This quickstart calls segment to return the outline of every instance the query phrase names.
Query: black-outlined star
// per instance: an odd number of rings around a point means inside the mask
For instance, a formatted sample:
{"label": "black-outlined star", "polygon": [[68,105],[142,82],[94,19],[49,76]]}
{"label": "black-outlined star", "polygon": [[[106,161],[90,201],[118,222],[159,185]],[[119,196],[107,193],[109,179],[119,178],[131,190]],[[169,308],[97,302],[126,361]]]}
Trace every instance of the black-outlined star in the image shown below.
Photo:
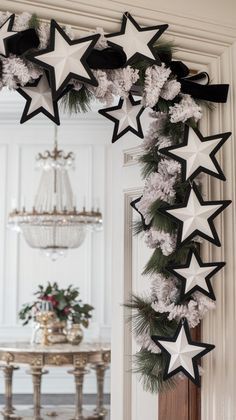
{"label": "black-outlined star", "polygon": [[84,83],[88,83],[95,86],[99,85],[87,63],[87,58],[101,35],[97,34],[81,38],[77,40],[71,40],[57,23],[53,20],[51,21],[50,36],[50,44],[46,49],[36,53],[30,54],[27,57],[29,60],[44,68],[49,70],[50,78],[50,84],[52,88],[54,98],[59,96],[66,87],[72,78],[76,79]]}
{"label": "black-outlined star", "polygon": [[215,155],[232,133],[228,132],[207,137],[203,137],[201,133],[197,128],[193,128],[185,125],[184,135],[184,139],[181,144],[168,147],[158,150],[163,154],[179,161],[182,165],[183,180],[189,179],[191,180],[196,177],[199,173],[204,172],[222,180],[226,179],[215,157]]}
{"label": "black-outlined star", "polygon": [[20,122],[21,124],[32,118],[36,115],[42,112],[46,116],[52,120],[55,123],[59,125],[60,123],[58,108],[57,100],[53,100],[52,89],[51,91],[46,73],[39,77],[33,84],[22,87],[16,90],[27,100]]}
{"label": "black-outlined star", "polygon": [[190,186],[187,192],[185,200],[183,203],[177,205],[159,209],[158,211],[173,218],[180,225],[177,231],[177,247],[191,240],[198,235],[216,245],[220,247],[220,241],[216,230],[213,221],[217,215],[221,213],[231,202],[230,200],[214,201],[204,201],[200,193],[197,188],[196,184],[193,183],[192,187]]}
{"label": "black-outlined star", "polygon": [[112,144],[116,141],[126,133],[129,131],[141,138],[143,138],[143,133],[140,120],[140,117],[144,110],[144,108],[141,103],[141,101],[135,101],[130,93],[127,98],[120,98],[118,105],[111,107],[99,110],[98,112],[115,123],[112,139]]}
{"label": "black-outlined star", "polygon": [[147,59],[153,63],[161,64],[160,60],[154,49],[153,45],[156,41],[168,27],[167,24],[141,28],[132,16],[126,11],[123,16],[120,32],[115,33],[106,35],[109,40],[108,42],[111,46],[115,45],[121,47],[124,51],[127,57],[127,61],[126,65],[137,58],[142,58]]}
{"label": "black-outlined star", "polygon": [[213,300],[216,300],[215,296],[210,280],[210,278],[214,275],[225,266],[225,262],[221,262],[203,263],[196,249],[194,249],[189,251],[186,262],[186,264],[180,265],[171,265],[167,267],[167,270],[181,281],[180,300],[181,300],[189,296],[196,291],[199,291]]}
{"label": "black-outlined star", "polygon": [[175,334],[172,338],[153,336],[151,338],[157,345],[167,356],[167,362],[164,369],[163,379],[166,380],[173,376],[179,372],[183,372],[192,382],[199,386],[200,386],[200,377],[198,367],[198,359],[199,359],[215,348],[215,346],[210,344],[194,342],[191,337],[187,320],[183,321],[185,322],[180,321]]}

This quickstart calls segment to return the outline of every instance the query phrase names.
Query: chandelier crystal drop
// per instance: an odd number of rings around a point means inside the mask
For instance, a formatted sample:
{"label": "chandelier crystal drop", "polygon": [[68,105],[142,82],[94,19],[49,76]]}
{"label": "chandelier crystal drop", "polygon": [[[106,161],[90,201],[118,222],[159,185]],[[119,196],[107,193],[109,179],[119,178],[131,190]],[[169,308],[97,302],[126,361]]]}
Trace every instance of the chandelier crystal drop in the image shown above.
{"label": "chandelier crystal drop", "polygon": [[71,152],[67,154],[63,151],[58,149],[57,141],[55,135],[55,146],[53,150],[44,152],[43,154],[39,153],[36,159],[37,165],[42,170],[42,174],[32,210],[28,212],[24,206],[21,210],[16,208],[9,214],[8,225],[11,229],[22,233],[28,245],[33,248],[38,248],[47,256],[55,261],[60,257],[65,255],[69,249],[78,248],[83,242],[86,236],[87,230],[98,231],[102,229],[102,215],[99,209],[94,210],[93,207],[89,212],[84,206],[81,212],[77,210],[68,172],[73,165],[74,161],[74,154]]}

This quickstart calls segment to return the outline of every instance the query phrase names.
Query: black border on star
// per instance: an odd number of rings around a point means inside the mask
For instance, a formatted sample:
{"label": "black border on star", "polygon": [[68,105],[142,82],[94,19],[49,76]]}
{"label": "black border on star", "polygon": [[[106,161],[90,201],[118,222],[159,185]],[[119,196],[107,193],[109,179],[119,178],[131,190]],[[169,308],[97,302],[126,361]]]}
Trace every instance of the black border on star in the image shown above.
{"label": "black border on star", "polygon": [[[181,281],[180,296],[180,301],[192,295],[196,290],[207,296],[212,300],[216,300],[214,292],[211,284],[210,279],[212,277],[225,266],[226,262],[217,262],[203,263],[197,249],[190,249],[187,258],[186,263],[181,265],[182,264],[176,265],[171,265],[171,264],[167,266],[167,271],[173,275]],[[206,283],[208,288],[208,292],[204,289],[197,285],[192,288],[185,294],[186,284],[186,277],[185,277],[174,270],[189,268],[193,255],[194,255],[200,267],[206,268],[215,267],[205,278]]]}
{"label": "black border on star", "polygon": [[[215,227],[213,221],[217,215],[218,215],[233,202],[230,200],[222,200],[208,201],[204,201],[195,183],[193,183],[192,186],[190,184],[186,194],[185,199],[182,203],[167,207],[159,208],[158,211],[159,212],[170,218],[178,224],[177,233],[177,248],[178,248],[187,242],[191,241],[194,237],[199,236],[207,240],[217,246],[222,246],[220,241]],[[198,200],[202,206],[213,205],[221,205],[221,207],[215,211],[213,215],[212,215],[207,219],[212,232],[213,238],[212,238],[203,232],[197,229],[194,230],[187,238],[182,241],[183,222],[176,217],[168,213],[167,211],[177,209],[186,208],[192,189],[196,195]]]}
{"label": "black border on star", "polygon": [[[141,138],[143,138],[144,137],[141,124],[140,119],[141,114],[144,112],[145,108],[143,107],[142,106],[136,116],[137,126],[137,130],[130,126],[127,127],[118,134],[119,124],[119,120],[113,116],[108,113],[111,111],[115,111],[121,109],[124,101],[124,99],[120,97],[118,105],[98,110],[99,113],[110,120],[115,123],[112,138],[112,143],[116,142],[116,141],[129,131]],[[128,97],[133,106],[141,104],[141,100],[135,101],[131,93]]]}
{"label": "black border on star", "polygon": [[[50,27],[50,38],[48,47],[45,49],[35,53],[31,53],[27,55],[27,59],[32,62],[48,70],[50,77],[50,84],[52,88],[53,94],[54,99],[59,97],[62,93],[69,83],[71,79],[75,79],[84,83],[90,84],[94,86],[98,86],[98,83],[87,63],[87,59],[93,49],[99,38],[101,34],[96,34],[85,37],[75,40],[71,40],[61,27],[56,21],[52,19]],[[89,76],[89,78],[87,78],[71,72],[67,75],[60,87],[56,90],[56,86],[55,71],[53,66],[46,63],[42,60],[40,60],[40,57],[47,53],[54,51],[55,45],[55,33],[56,29],[69,45],[73,45],[89,41],[92,41],[83,55],[80,60],[82,64]]]}
{"label": "black border on star", "polygon": [[3,40],[5,49],[5,55],[1,53],[0,52],[0,56],[7,58],[9,55],[7,43],[7,40],[12,37],[16,35],[17,31],[12,31],[13,26],[14,24],[15,14],[13,14],[7,18],[4,23],[0,26],[0,31],[2,27],[9,21],[9,22],[8,26],[7,31],[12,32],[14,32],[8,36]]}
{"label": "black border on star", "polygon": [[[66,94],[70,88],[69,85],[60,96],[55,100],[53,100],[53,95],[52,98],[53,104],[54,116],[47,111],[44,107],[40,107],[34,111],[32,113],[28,114],[30,107],[32,99],[21,87],[17,89],[17,92],[26,99],[26,103],[21,117],[20,123],[22,124],[29,120],[40,113],[42,113],[51,120],[58,125],[60,125],[60,122],[58,106],[58,102],[64,94]],[[38,84],[43,75],[42,74],[39,78],[32,83],[25,85],[25,87],[36,87]],[[46,76],[48,78],[47,73]]]}
{"label": "black border on star", "polygon": [[[192,340],[187,320],[185,318],[184,322],[182,321],[179,322],[176,332],[172,338],[168,337],[158,336],[154,335],[150,337],[155,343],[167,357],[167,362],[165,366],[163,375],[163,379],[166,380],[170,378],[179,372],[183,372],[192,382],[198,386],[200,386],[200,377],[198,368],[198,364],[197,360],[202,357],[215,348],[215,345],[200,342],[196,342]],[[171,360],[171,354],[160,344],[159,340],[164,341],[172,342],[176,342],[182,327],[184,327],[187,339],[189,344],[195,346],[201,347],[203,348],[202,352],[201,352],[192,358],[193,368],[195,377],[193,378],[189,372],[182,366],[180,366],[172,371],[173,372],[168,373],[170,360]]]}
{"label": "black border on star", "polygon": [[[182,181],[188,180],[192,180],[198,175],[202,172],[206,173],[224,181],[226,180],[225,176],[215,156],[218,151],[223,145],[230,136],[232,132],[227,132],[210,136],[204,137],[199,130],[195,127],[191,127],[185,124],[184,134],[183,138],[183,142],[180,144],[167,147],[161,149],[158,151],[162,154],[180,162],[182,165]],[[190,127],[196,134],[201,142],[205,142],[217,139],[222,138],[209,155],[217,171],[215,172],[201,165],[192,173],[190,177],[186,178],[187,164],[186,159],[180,157],[171,152],[177,149],[181,149],[183,147],[188,145],[189,131]]]}
{"label": "black border on star", "polygon": [[141,220],[142,222],[143,228],[145,231],[149,229],[150,229],[151,225],[152,225],[152,221],[148,224],[146,224],[145,219],[143,215],[138,209],[136,206],[137,203],[141,200],[143,196],[141,196],[136,199],[135,199],[130,202],[130,206],[141,216]]}
{"label": "black border on star", "polygon": [[[150,63],[161,65],[161,61],[158,55],[153,46],[155,42],[163,33],[168,27],[170,25],[166,24],[153,26],[143,28],[139,26],[139,25],[136,21],[129,13],[130,12],[125,12],[123,15],[122,19],[121,28],[119,32],[105,35],[108,39],[121,35],[125,34],[126,29],[127,19],[129,19],[139,32],[142,32],[152,30],[156,30],[158,31],[156,35],[149,41],[147,45],[149,48],[154,58],[152,59],[138,52],[135,53],[131,58],[127,60],[126,65],[128,65],[139,57],[141,57],[145,59],[150,61]],[[113,47],[115,46],[123,49],[120,45],[108,40],[108,45],[109,45]]]}

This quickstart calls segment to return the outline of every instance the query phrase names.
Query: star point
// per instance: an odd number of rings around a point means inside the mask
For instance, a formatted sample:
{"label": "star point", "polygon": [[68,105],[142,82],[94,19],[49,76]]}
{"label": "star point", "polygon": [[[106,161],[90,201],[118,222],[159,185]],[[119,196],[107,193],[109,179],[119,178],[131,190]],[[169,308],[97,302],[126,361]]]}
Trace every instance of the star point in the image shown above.
{"label": "star point", "polygon": [[8,56],[7,45],[6,43],[8,38],[9,38],[17,34],[17,31],[12,31],[12,28],[14,23],[14,19],[15,15],[13,14],[1,25],[0,30],[0,55],[6,57]]}

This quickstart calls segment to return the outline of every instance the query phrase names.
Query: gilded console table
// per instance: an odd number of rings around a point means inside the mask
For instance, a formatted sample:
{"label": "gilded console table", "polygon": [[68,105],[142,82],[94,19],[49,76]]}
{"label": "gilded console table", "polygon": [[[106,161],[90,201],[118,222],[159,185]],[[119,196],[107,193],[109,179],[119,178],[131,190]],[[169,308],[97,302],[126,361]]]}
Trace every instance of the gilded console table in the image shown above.
{"label": "gilded console table", "polygon": [[97,378],[97,402],[94,414],[88,417],[90,419],[103,419],[106,411],[103,404],[103,391],[105,370],[109,367],[110,361],[110,349],[109,345],[94,344],[83,343],[78,346],[66,344],[48,346],[34,345],[18,342],[20,343],[8,343],[0,344],[0,367],[3,372],[5,381],[5,405],[3,415],[6,420],[16,418],[12,404],[12,386],[14,370],[18,369],[21,364],[28,365],[29,369],[27,373],[31,374],[33,383],[34,411],[33,420],[41,420],[41,408],[40,404],[42,375],[49,373],[44,367],[57,366],[72,366],[68,372],[74,376],[75,384],[75,409],[74,420],[81,420],[86,418],[83,415],[83,408],[82,397],[84,377],[90,367],[95,370]]}

